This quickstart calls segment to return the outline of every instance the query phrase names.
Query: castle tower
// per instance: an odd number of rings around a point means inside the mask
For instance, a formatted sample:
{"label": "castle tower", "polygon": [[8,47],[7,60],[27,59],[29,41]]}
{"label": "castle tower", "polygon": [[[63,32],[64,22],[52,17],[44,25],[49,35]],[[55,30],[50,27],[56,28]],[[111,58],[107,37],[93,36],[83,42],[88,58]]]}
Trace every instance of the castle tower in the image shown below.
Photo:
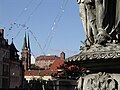
{"label": "castle tower", "polygon": [[[27,40],[27,38],[26,38],[26,33],[25,32],[24,43],[23,43],[22,53],[21,53],[21,56],[22,56],[22,62],[24,66],[24,70],[27,70],[31,68],[31,50],[30,50],[30,41],[29,41],[29,35],[28,35],[28,40]],[[27,42],[28,41],[28,42]]]}
{"label": "castle tower", "polygon": [[60,59],[64,59],[63,60],[65,59],[65,54],[66,53],[62,52],[60,54]]}

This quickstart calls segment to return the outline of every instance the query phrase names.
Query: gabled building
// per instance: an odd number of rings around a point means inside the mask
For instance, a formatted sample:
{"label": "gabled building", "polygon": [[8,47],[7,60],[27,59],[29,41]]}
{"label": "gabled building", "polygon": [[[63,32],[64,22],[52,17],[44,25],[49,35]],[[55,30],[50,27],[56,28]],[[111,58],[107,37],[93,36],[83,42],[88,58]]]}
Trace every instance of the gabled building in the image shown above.
{"label": "gabled building", "polygon": [[9,75],[10,79],[10,86],[8,87],[13,88],[14,88],[22,86],[23,78],[23,68],[21,60],[19,60],[19,56],[17,52],[18,52],[18,51],[15,46],[13,42],[13,40],[9,47],[10,51],[10,63],[9,61],[10,73]]}
{"label": "gabled building", "polygon": [[8,46],[8,40],[6,39],[4,39],[4,30],[2,29],[0,29],[0,88],[9,88],[9,80],[10,82],[9,75],[9,66],[10,56],[10,52]]}
{"label": "gabled building", "polygon": [[21,76],[22,72],[22,67],[20,63],[22,62],[19,60],[19,55],[17,53],[18,51],[14,45],[13,42],[9,45],[8,43],[8,39],[5,39],[4,36],[4,29],[0,29],[0,88],[8,88],[6,89],[11,88],[15,88],[16,86],[19,87],[22,83],[22,74]]}
{"label": "gabled building", "polygon": [[22,58],[21,58],[23,66],[24,66],[24,70],[28,70],[31,69],[31,52],[30,45],[29,36],[28,34],[28,39],[27,41],[26,32],[25,35],[23,44],[22,53],[21,54]]}
{"label": "gabled building", "polygon": [[46,70],[50,68],[50,67],[53,63],[55,60],[60,59],[58,56],[54,55],[47,56],[43,55],[45,56],[38,56],[35,61],[35,65],[42,69],[46,69]]}
{"label": "gabled building", "polygon": [[61,60],[59,59],[64,60],[65,58],[65,54],[66,53],[62,52],[60,53],[60,57],[56,56],[57,55],[53,55],[45,56],[47,55],[39,56],[37,57],[35,61],[35,65],[43,69],[50,69],[51,65],[57,60]]}

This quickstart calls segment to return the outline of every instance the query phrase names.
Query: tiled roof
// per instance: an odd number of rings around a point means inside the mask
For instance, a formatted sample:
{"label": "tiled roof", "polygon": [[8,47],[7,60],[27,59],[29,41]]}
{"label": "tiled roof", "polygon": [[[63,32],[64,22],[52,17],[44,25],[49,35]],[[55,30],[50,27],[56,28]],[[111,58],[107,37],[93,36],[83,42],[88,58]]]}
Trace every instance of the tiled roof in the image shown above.
{"label": "tiled roof", "polygon": [[24,76],[51,76],[51,74],[57,73],[55,71],[47,70],[31,70],[27,71],[27,69],[24,74],[26,75]]}
{"label": "tiled roof", "polygon": [[55,60],[51,67],[50,66],[50,70],[56,71],[58,66],[59,68],[63,63],[64,65],[64,60],[62,60],[58,59],[60,60]]}
{"label": "tiled roof", "polygon": [[45,56],[46,55],[42,56],[38,56],[36,59],[36,61],[39,60],[54,60],[59,59],[61,58],[55,55]]}

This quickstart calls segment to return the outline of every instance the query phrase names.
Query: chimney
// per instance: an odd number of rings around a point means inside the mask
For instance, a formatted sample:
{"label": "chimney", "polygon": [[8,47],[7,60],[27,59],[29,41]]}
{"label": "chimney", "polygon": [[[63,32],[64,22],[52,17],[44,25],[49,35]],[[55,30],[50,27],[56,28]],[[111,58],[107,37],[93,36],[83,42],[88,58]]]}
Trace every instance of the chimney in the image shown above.
{"label": "chimney", "polygon": [[65,59],[65,54],[66,53],[62,52],[60,54],[60,59]]}
{"label": "chimney", "polygon": [[0,33],[2,36],[3,38],[4,36],[4,29],[0,29]]}

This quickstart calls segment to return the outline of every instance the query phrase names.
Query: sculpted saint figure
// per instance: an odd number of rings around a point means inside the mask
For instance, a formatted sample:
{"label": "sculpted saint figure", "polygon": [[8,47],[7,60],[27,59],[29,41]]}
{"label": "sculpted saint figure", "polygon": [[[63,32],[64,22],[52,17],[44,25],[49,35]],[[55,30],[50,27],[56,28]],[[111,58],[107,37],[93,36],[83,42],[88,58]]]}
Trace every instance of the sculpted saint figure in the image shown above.
{"label": "sculpted saint figure", "polygon": [[83,24],[83,28],[84,28],[86,34],[88,34],[87,29],[87,16],[86,12],[87,14],[84,2],[84,0],[77,0],[78,5],[79,3],[80,16]]}
{"label": "sculpted saint figure", "polygon": [[115,9],[116,4],[116,0],[96,0],[96,4],[95,2],[96,8],[96,15],[97,23],[98,37],[97,36],[98,42],[96,42],[100,44],[104,44],[109,40],[115,40],[116,38],[116,33],[112,34],[110,34],[113,30],[114,32],[116,28],[115,21],[115,11],[116,7]]}
{"label": "sculpted saint figure", "polygon": [[80,7],[80,14],[83,24],[84,29],[86,34],[87,39],[90,45],[92,45],[94,43],[96,35],[97,35],[96,21],[95,6],[95,0],[77,0],[78,3]]}
{"label": "sculpted saint figure", "polygon": [[[84,2],[85,4],[85,0],[77,0],[77,2],[79,5],[79,9],[80,15],[83,25],[83,26],[86,36],[87,39],[89,32],[88,34],[87,22],[88,24],[87,17],[87,12]],[[88,43],[90,43],[89,41]]]}
{"label": "sculpted saint figure", "polygon": [[96,20],[96,15],[95,4],[95,0],[85,0],[85,5],[87,12],[87,16],[88,24],[87,22],[88,32],[88,38],[92,45],[93,42],[94,44],[94,42],[96,38],[97,33]]}
{"label": "sculpted saint figure", "polygon": [[106,10],[106,3],[105,5],[106,0],[95,0],[96,13],[97,25],[98,30],[99,28],[103,28],[103,21],[105,16]]}
{"label": "sculpted saint figure", "polygon": [[120,27],[120,23],[119,25],[120,19],[120,9],[119,11],[120,4],[120,0],[77,0],[78,3],[80,8],[80,13],[83,24],[84,29],[86,34],[87,40],[89,41],[90,45],[96,44],[97,43],[102,45],[108,42],[109,41],[113,42],[113,40],[115,40],[119,42],[120,42],[120,29],[119,31]]}

